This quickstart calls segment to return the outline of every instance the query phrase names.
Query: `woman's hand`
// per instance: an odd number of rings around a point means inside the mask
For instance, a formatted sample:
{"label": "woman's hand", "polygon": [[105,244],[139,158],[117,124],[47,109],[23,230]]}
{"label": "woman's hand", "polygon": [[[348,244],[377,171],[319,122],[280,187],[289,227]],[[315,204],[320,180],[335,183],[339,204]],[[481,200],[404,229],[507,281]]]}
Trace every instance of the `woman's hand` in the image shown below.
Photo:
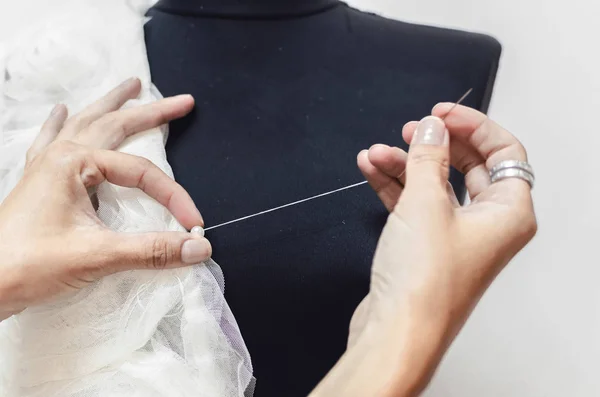
{"label": "woman's hand", "polygon": [[142,158],[112,151],[128,136],[160,125],[188,113],[193,108],[193,100],[189,95],[164,99],[141,107],[119,110],[127,100],[135,98],[140,90],[140,81],[132,78],[80,113],[66,121],[67,113],[65,106],[56,107],[28,152],[23,178],[0,206],[0,320],[60,293],[77,290],[102,277],[115,272],[139,268],[160,269],[199,263],[211,256],[211,246],[207,240],[194,234],[174,232],[139,234],[114,232],[105,227],[97,217],[88,193],[89,189],[105,181],[122,186],[139,188],[168,208],[181,224],[189,229],[196,225],[203,225],[201,215],[184,189],[149,161]]}
{"label": "woman's hand", "polygon": [[[360,168],[391,213],[381,237],[374,261],[372,283],[367,305],[377,312],[393,307],[402,307],[432,316],[447,324],[456,333],[479,298],[502,269],[533,237],[537,229],[529,183],[519,179],[509,179],[491,184],[488,170],[503,160],[527,161],[526,151],[515,137],[478,111],[462,106],[455,108],[443,122],[439,117],[445,116],[453,104],[440,104],[433,109],[433,116],[420,121],[408,123],[403,130],[403,137],[411,146],[408,155],[400,149],[377,145],[359,155],[358,162]],[[461,207],[448,187],[447,181],[450,163],[463,173],[471,201],[469,205]],[[405,172],[405,188],[402,179],[397,177]]]}
{"label": "woman's hand", "polygon": [[[337,389],[336,396],[415,396],[423,389],[452,341],[489,285],[507,264],[534,236],[537,226],[528,182],[518,179],[507,179],[491,184],[489,170],[503,160],[527,160],[526,151],[515,137],[481,113],[460,105],[447,115],[453,104],[445,103],[434,107],[433,116],[405,125],[402,136],[410,146],[409,152],[379,144],[358,154],[358,166],[391,213],[381,236],[373,263],[370,292],[355,312],[351,325],[348,351],[317,391],[324,395]],[[472,203],[461,208],[447,182],[450,164],[465,174],[466,182]]]}

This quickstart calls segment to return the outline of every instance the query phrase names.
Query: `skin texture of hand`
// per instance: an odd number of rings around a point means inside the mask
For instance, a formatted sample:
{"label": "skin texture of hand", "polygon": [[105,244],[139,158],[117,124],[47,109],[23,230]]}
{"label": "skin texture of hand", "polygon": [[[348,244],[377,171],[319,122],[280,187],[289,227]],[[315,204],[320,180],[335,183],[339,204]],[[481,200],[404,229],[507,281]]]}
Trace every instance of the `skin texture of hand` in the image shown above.
{"label": "skin texture of hand", "polygon": [[127,136],[158,126],[188,113],[194,107],[193,99],[187,95],[164,99],[141,107],[119,110],[126,101],[137,96],[141,88],[139,80],[131,79],[122,84],[103,98],[68,120],[66,107],[60,105],[55,108],[28,152],[23,178],[0,206],[0,288],[0,320],[63,293],[73,292],[104,276],[120,271],[135,269],[161,269],[200,263],[211,256],[211,246],[206,239],[191,233],[169,232],[140,234],[112,232],[97,217],[88,193],[89,189],[105,181],[121,186],[139,188],[170,210],[180,223],[188,229],[203,224],[201,216],[187,192],[179,185],[148,160],[114,151]]}
{"label": "skin texture of hand", "polygon": [[[370,292],[357,309],[352,319],[348,350],[334,369],[316,390],[313,396],[416,396],[424,389],[449,346],[488,287],[504,267],[534,236],[537,228],[529,186],[524,180],[508,179],[491,184],[488,170],[503,160],[527,160],[526,151],[516,138],[478,111],[459,105],[441,121],[454,104],[445,103],[437,105],[430,116],[421,121],[408,123],[403,130],[403,137],[410,146],[409,152],[378,144],[358,155],[358,166],[390,212],[376,251],[373,264]],[[447,184],[450,164],[464,173],[471,200],[469,205],[461,207]]]}

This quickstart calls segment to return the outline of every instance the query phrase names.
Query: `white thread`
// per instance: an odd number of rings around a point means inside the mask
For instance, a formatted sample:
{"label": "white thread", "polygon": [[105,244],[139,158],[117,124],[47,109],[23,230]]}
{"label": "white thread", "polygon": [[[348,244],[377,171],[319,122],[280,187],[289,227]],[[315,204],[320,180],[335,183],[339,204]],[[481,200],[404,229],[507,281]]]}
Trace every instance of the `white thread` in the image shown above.
{"label": "white thread", "polygon": [[[345,190],[360,186],[369,182],[367,180],[362,182],[356,183],[348,186],[307,198],[290,203],[240,218],[209,227],[204,229],[204,231],[207,231],[238,222],[262,215],[288,207],[303,203],[314,199],[322,197]],[[474,88],[470,88],[451,108],[442,118],[441,118],[443,122],[447,116],[460,104],[470,95]],[[398,178],[399,179],[405,174],[405,169]]]}
{"label": "white thread", "polygon": [[361,182],[357,183],[313,196],[277,207],[263,211],[250,215],[206,228],[203,230],[207,231],[221,227],[227,225],[249,219],[258,216],[266,214],[281,209],[299,204],[318,198],[363,185],[368,183],[366,180]]}

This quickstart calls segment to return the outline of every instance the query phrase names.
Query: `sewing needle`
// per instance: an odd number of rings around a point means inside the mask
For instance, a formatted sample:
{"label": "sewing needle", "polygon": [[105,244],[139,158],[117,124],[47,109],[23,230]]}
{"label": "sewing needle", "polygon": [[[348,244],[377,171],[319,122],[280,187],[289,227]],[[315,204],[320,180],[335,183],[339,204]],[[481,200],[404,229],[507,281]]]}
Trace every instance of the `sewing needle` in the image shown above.
{"label": "sewing needle", "polygon": [[[368,181],[363,181],[358,183],[357,183],[333,190],[303,199],[286,204],[273,208],[250,215],[246,216],[222,223],[203,229],[207,231],[211,230],[259,216],[309,201],[360,186],[368,183]],[[454,105],[441,119],[444,120],[455,108],[457,106],[464,101],[469,94],[474,90],[471,88],[457,101],[456,101]],[[405,174],[403,173],[397,178],[400,178]]]}
{"label": "sewing needle", "polygon": [[451,108],[441,119],[443,122],[449,114],[459,105],[468,97],[473,90],[473,88],[470,88],[459,100],[455,102],[455,103]]}
{"label": "sewing needle", "polygon": [[[444,121],[450,113],[468,97],[473,90],[473,88],[470,88],[464,95],[459,98],[445,115],[441,117],[441,120]],[[403,188],[404,187],[404,183],[402,183],[401,179],[404,175],[406,172],[406,168],[397,178],[400,182]]]}

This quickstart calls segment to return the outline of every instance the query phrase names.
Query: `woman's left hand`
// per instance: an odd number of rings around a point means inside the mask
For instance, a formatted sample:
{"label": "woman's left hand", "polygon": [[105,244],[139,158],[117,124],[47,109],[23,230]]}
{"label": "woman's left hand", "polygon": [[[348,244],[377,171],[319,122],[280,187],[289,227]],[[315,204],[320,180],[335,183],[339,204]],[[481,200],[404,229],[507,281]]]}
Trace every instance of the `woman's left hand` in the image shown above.
{"label": "woman's left hand", "polygon": [[144,233],[118,233],[110,230],[98,219],[87,190],[105,181],[122,186],[139,188],[165,206],[183,226],[189,229],[202,223],[202,217],[187,192],[171,178],[146,159],[113,151],[127,136],[155,127],[186,114],[193,108],[194,100],[188,95],[164,99],[141,107],[119,110],[126,101],[137,96],[141,88],[139,80],[132,78],[66,122],[67,112],[64,106],[56,107],[28,152],[23,178],[0,206],[0,320],[61,293],[77,290],[104,276],[120,271],[142,268],[160,269],[200,263],[211,256],[211,246],[207,240],[195,234],[182,232]]}
{"label": "woman's left hand", "polygon": [[[445,103],[434,107],[432,116],[405,125],[403,135],[410,148],[409,152],[379,144],[358,154],[359,167],[390,212],[374,256],[369,293],[354,313],[350,327],[349,348],[336,367],[316,391],[315,396],[417,396],[423,390],[447,349],[488,287],[507,264],[535,235],[537,228],[529,182],[513,177],[492,183],[489,170],[505,161],[527,162],[526,150],[514,136],[481,113],[471,108]],[[461,207],[447,184],[450,164],[465,174],[466,185],[471,197],[471,204]]]}
{"label": "woman's left hand", "polygon": [[[374,258],[370,294],[355,315],[353,325],[354,330],[361,329],[367,315],[382,318],[380,311],[406,310],[414,317],[418,313],[447,326],[452,337],[458,332],[475,304],[493,280],[508,263],[535,235],[537,228],[530,185],[524,180],[515,177],[491,183],[490,169],[504,161],[527,162],[527,153],[522,144],[509,132],[477,110],[444,102],[433,109],[432,115],[418,122],[408,123],[403,129],[403,138],[411,145],[408,153],[396,147],[377,145],[358,154],[358,166],[391,214],[381,236]],[[461,207],[448,181],[450,164],[465,175],[465,183],[472,202]],[[388,311],[383,317],[392,316]]]}

